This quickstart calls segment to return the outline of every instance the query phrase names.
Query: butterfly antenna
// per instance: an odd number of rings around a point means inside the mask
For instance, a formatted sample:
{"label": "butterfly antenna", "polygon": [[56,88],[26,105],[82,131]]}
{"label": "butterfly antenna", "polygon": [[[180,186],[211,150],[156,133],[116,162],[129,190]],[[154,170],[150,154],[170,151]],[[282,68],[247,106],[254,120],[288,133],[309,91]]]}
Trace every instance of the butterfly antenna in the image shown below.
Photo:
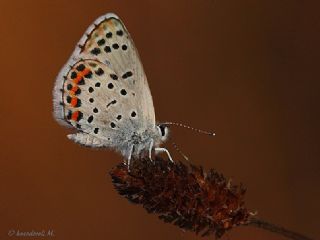
{"label": "butterfly antenna", "polygon": [[176,151],[187,161],[189,161],[189,159],[179,148],[175,142],[171,142]]}
{"label": "butterfly antenna", "polygon": [[197,132],[200,133],[212,136],[215,136],[215,133],[206,131],[199,129],[191,127],[190,126],[179,123],[171,122],[165,122],[167,123],[163,123],[163,125],[173,125],[189,129]]}

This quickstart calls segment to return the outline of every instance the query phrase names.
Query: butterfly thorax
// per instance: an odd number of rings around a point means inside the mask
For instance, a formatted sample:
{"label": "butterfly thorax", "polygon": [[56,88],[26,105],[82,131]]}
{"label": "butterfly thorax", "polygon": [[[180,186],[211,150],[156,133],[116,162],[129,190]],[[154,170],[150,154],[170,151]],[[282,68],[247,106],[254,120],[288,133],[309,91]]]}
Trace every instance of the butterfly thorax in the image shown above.
{"label": "butterfly thorax", "polygon": [[125,157],[128,157],[130,154],[134,156],[138,156],[142,154],[147,154],[151,148],[149,147],[153,148],[158,146],[162,143],[161,136],[158,131],[156,127],[152,128],[149,128],[143,129],[136,131],[132,131],[131,134],[127,134],[118,136],[117,142],[114,147],[115,148],[121,152]]}

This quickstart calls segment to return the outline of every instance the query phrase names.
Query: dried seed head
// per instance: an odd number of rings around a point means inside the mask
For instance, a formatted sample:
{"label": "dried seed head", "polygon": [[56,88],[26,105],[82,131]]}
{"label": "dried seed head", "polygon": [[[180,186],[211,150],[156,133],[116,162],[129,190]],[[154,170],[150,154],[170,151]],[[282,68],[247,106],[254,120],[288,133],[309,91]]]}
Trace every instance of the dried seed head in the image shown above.
{"label": "dried seed head", "polygon": [[218,238],[222,236],[225,232],[235,226],[248,224],[250,213],[244,206],[244,199],[245,189],[241,186],[232,185],[224,176],[211,169],[206,174],[202,168],[191,165],[187,166],[180,162],[175,164],[157,157],[153,163],[148,158],[142,159],[133,159],[129,172],[125,164],[120,164],[111,170],[110,174],[117,191],[131,202],[142,205],[148,212],[158,214],[159,218],[166,222],[172,223],[183,229],[192,231],[203,236],[213,234]]}

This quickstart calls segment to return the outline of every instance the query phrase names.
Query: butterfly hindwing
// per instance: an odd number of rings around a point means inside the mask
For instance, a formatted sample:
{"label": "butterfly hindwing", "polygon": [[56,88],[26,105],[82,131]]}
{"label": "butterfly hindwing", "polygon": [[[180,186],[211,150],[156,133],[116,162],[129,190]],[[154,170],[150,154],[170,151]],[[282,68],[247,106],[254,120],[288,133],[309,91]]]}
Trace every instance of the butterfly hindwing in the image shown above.
{"label": "butterfly hindwing", "polygon": [[95,60],[82,60],[73,65],[67,74],[63,87],[63,93],[64,117],[67,122],[82,132],[96,137],[100,139],[106,140],[106,144],[121,140],[125,136],[128,129],[132,129],[137,126],[143,114],[137,103],[138,98],[134,90],[129,88],[126,82],[120,80],[118,75],[107,65]]}

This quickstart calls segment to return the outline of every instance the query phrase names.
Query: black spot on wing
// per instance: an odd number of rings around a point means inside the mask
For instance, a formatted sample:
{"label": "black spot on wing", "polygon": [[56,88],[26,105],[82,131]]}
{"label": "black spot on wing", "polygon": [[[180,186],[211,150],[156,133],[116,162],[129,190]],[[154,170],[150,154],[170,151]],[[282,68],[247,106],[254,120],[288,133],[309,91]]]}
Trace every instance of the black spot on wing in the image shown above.
{"label": "black spot on wing", "polygon": [[107,104],[107,108],[111,105],[116,104],[117,101],[115,100],[113,100]]}
{"label": "black spot on wing", "polygon": [[111,83],[110,83],[107,85],[109,89],[113,89],[114,85]]}
{"label": "black spot on wing", "polygon": [[94,117],[92,116],[93,115],[89,116],[87,120],[89,124],[90,123],[92,122]]}
{"label": "black spot on wing", "polygon": [[127,91],[125,89],[121,89],[120,93],[122,93],[120,94],[124,96],[127,95]]}
{"label": "black spot on wing", "polygon": [[73,111],[69,110],[67,116],[66,116],[68,120],[70,120],[72,116],[72,112]]}
{"label": "black spot on wing", "polygon": [[104,49],[104,50],[106,53],[110,53],[111,51],[111,50],[110,46],[106,46]]}
{"label": "black spot on wing", "polygon": [[131,117],[133,117],[133,118],[137,116],[135,115],[137,115],[135,111],[132,111],[131,113]]}
{"label": "black spot on wing", "polygon": [[104,40],[106,39],[99,39],[101,40],[97,41],[97,44],[100,46],[104,45],[106,41]]}
{"label": "black spot on wing", "polygon": [[92,78],[92,72],[91,71],[84,76],[86,78],[90,78],[88,79]]}
{"label": "black spot on wing", "polygon": [[118,80],[118,76],[115,74],[110,74],[110,77],[114,80]]}
{"label": "black spot on wing", "polygon": [[85,69],[85,65],[83,64],[81,64],[76,67],[77,71],[83,71]]}
{"label": "black spot on wing", "polygon": [[121,30],[119,30],[115,33],[119,36],[123,36],[123,31]]}
{"label": "black spot on wing", "polygon": [[103,69],[99,68],[97,68],[99,69],[94,72],[99,76],[103,75],[104,73]]}
{"label": "black spot on wing", "polygon": [[95,48],[91,50],[91,54],[95,55],[99,55],[101,52],[100,48]]}
{"label": "black spot on wing", "polygon": [[120,46],[116,43],[115,42],[112,46],[114,49],[118,49],[119,47]]}
{"label": "black spot on wing", "polygon": [[112,32],[108,32],[107,34],[106,32],[106,38],[112,38]]}
{"label": "black spot on wing", "polygon": [[71,79],[75,79],[77,76],[77,74],[74,70],[71,74]]}
{"label": "black spot on wing", "polygon": [[127,71],[126,73],[122,75],[122,78],[125,79],[132,76],[134,74],[130,71]]}

